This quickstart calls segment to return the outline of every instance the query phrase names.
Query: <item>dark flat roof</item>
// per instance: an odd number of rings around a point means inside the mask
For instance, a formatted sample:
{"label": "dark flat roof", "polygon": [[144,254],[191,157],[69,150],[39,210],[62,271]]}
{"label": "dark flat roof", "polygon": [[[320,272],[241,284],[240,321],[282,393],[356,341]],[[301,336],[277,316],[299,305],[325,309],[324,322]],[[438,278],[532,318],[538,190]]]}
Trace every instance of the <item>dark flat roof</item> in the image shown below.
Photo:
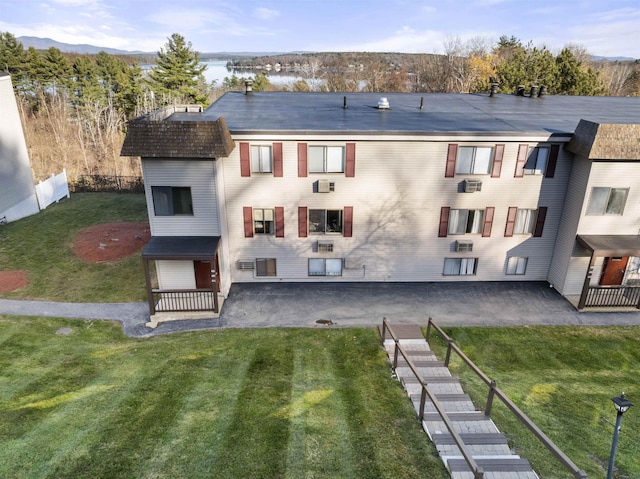
{"label": "dark flat roof", "polygon": [[142,256],[145,259],[156,260],[160,259],[173,260],[211,260],[215,255],[220,240],[220,236],[153,236],[147,244],[143,251]]}
{"label": "dark flat roof", "polygon": [[[572,135],[581,119],[602,123],[640,123],[640,97],[610,97],[546,96],[533,98],[502,94],[492,98],[485,94],[326,93],[312,92],[255,92],[247,96],[243,92],[228,92],[202,113],[174,113],[168,120],[215,120],[223,116],[231,133],[274,132],[280,133],[357,134],[462,134],[469,133],[490,135],[495,133],[519,135],[549,133],[563,136]],[[388,98],[391,108],[387,110],[376,109],[380,97]],[[347,99],[347,109],[342,108],[345,95]],[[424,98],[424,107],[420,110],[421,98]]]}
{"label": "dark flat roof", "polygon": [[577,235],[578,242],[592,252],[596,256],[612,256],[616,257],[629,256],[640,256],[640,236],[636,235]]}

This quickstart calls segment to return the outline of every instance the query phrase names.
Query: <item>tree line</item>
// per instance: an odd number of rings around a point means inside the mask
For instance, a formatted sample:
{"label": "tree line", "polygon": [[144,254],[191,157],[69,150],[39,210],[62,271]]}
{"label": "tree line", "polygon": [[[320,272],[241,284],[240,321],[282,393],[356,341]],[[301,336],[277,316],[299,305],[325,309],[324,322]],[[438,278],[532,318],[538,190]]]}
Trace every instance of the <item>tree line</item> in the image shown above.
{"label": "tree line", "polygon": [[[492,83],[497,83],[501,93],[514,93],[518,87],[545,86],[549,94],[582,95],[640,95],[640,65],[636,62],[593,62],[585,49],[570,45],[555,55],[546,48],[523,43],[517,38],[503,36],[494,44],[485,39],[475,39],[464,42],[457,38],[446,40],[443,54],[361,53],[355,52],[284,55],[236,60],[230,65],[236,68],[252,68],[248,77],[234,75],[224,78],[220,85],[207,83],[203,74],[207,66],[201,62],[200,55],[182,35],[174,33],[157,53],[153,65],[143,68],[135,56],[113,55],[102,52],[95,55],[64,53],[56,48],[40,51],[32,47],[25,49],[12,33],[0,32],[0,70],[11,74],[20,110],[35,178],[43,178],[65,167],[72,178],[82,175],[102,175],[135,176],[140,174],[139,161],[119,156],[128,120],[167,105],[196,103],[206,106],[227,90],[243,90],[245,79],[252,79],[254,92],[266,90],[366,92],[454,92],[465,93],[488,92]],[[267,64],[279,64],[294,72],[301,80],[286,86],[271,84],[267,71],[262,71]]]}

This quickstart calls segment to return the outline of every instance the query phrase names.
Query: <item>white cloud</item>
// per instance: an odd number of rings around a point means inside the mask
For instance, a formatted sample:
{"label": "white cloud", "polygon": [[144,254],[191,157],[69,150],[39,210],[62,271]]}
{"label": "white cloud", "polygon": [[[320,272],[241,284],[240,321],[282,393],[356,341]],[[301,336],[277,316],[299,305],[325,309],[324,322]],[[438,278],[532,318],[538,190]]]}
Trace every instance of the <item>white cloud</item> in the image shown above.
{"label": "white cloud", "polygon": [[431,53],[441,48],[442,43],[446,39],[447,35],[443,33],[432,30],[417,31],[407,26],[406,25],[389,37],[361,43],[334,47],[337,51],[349,51],[390,52],[423,53]]}
{"label": "white cloud", "polygon": [[261,7],[254,10],[254,16],[260,19],[265,20],[271,20],[276,18],[280,16],[280,12],[272,9]]}

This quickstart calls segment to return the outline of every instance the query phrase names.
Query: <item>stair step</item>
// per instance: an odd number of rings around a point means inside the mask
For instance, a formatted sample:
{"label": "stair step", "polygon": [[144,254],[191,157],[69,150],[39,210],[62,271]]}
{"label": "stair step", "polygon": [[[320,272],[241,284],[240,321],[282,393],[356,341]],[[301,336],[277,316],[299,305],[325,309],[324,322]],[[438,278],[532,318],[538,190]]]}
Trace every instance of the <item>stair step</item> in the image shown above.
{"label": "stair step", "polygon": [[[459,378],[452,376],[427,376],[429,377],[422,377],[426,384],[433,383],[459,383]],[[404,383],[415,384],[419,384],[418,379],[414,376],[411,376],[402,378],[401,379]]]}
{"label": "stair step", "polygon": [[[523,459],[515,456],[513,459],[509,458],[499,459],[476,459],[476,463],[486,472],[527,472],[532,471],[531,465],[527,459]],[[464,459],[448,459],[447,465],[450,472],[469,471],[469,467]]]}
{"label": "stair step", "polygon": [[[414,366],[419,368],[430,367],[445,367],[444,361],[432,360],[423,360],[410,358]],[[399,359],[397,363],[397,367],[409,367],[408,362],[403,359]]]}
{"label": "stair step", "polygon": [[[441,402],[458,402],[471,401],[470,395],[466,394],[460,394],[442,393],[440,394],[436,393],[435,395],[437,400]],[[421,397],[421,394],[411,394],[410,397],[412,401],[419,401]],[[427,402],[429,399],[427,395]]]}
{"label": "stair step", "polygon": [[[452,421],[489,421],[492,419],[479,411],[474,412],[453,412],[447,413],[447,417]],[[442,418],[439,413],[435,412],[436,413],[425,413],[423,419],[425,422],[429,422],[442,421]]]}
{"label": "stair step", "polygon": [[[507,444],[508,442],[507,438],[501,433],[463,433],[459,435],[465,445],[476,445],[499,444]],[[432,435],[432,441],[437,445],[456,445],[455,441],[450,433],[436,433]]]}

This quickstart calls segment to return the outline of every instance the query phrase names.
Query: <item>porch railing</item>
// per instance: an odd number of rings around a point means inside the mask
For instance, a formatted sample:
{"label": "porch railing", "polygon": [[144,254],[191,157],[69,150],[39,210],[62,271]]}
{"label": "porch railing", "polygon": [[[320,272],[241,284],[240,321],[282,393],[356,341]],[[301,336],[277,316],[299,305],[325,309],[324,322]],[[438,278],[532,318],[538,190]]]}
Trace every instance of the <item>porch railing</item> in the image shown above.
{"label": "porch railing", "polygon": [[627,307],[640,308],[640,286],[589,286],[584,303],[584,307]]}
{"label": "porch railing", "polygon": [[179,290],[166,290],[154,289],[152,292],[153,297],[151,314],[162,312],[174,312],[207,311],[218,312],[218,300],[216,291],[205,289]]}

